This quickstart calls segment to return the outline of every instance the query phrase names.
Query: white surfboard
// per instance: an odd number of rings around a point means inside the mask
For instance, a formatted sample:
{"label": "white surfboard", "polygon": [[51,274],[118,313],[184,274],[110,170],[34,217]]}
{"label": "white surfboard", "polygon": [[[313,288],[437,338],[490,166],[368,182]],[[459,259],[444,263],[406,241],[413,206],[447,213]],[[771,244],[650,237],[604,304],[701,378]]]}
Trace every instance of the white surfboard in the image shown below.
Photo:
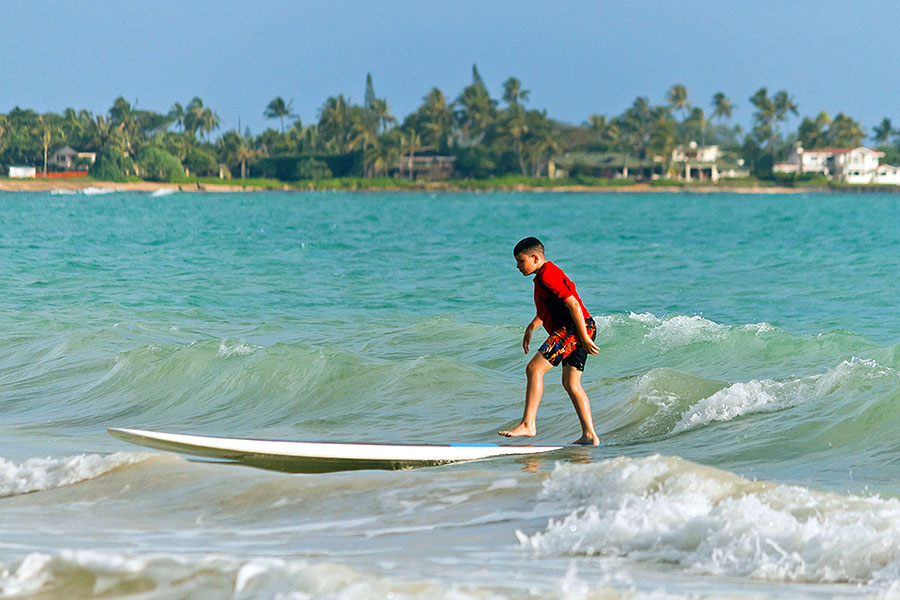
{"label": "white surfboard", "polygon": [[107,432],[120,439],[135,444],[156,449],[215,459],[282,471],[314,473],[359,469],[401,469],[429,466],[503,456],[538,454],[560,450],[563,446],[538,446],[494,444],[396,444],[285,441],[231,438],[168,433],[121,428],[111,428]]}

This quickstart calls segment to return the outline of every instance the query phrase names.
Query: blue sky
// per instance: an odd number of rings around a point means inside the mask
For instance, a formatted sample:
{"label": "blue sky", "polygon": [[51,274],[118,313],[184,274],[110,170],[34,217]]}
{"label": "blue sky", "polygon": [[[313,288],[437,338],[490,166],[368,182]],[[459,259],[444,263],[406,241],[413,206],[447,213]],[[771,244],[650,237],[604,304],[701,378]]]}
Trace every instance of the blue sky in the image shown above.
{"label": "blue sky", "polygon": [[501,97],[503,80],[515,75],[531,93],[530,105],[566,122],[580,123],[591,114],[619,114],[640,94],[659,104],[670,86],[679,82],[688,88],[690,101],[708,111],[712,95],[722,90],[737,107],[734,121],[749,126],[752,110],[748,98],[760,87],[792,93],[803,116],[844,111],[870,128],[886,116],[900,126],[900,83],[895,58],[900,2],[880,0],[858,3],[831,1],[702,1],[542,2],[526,0],[399,0],[211,1],[52,0],[5,7],[0,28],[0,113],[17,106],[61,113],[67,106],[104,114],[119,94],[145,109],[166,113],[175,101],[185,104],[198,95],[221,116],[224,128],[249,126],[255,134],[278,123],[262,117],[266,104],[277,95],[289,99],[305,124],[313,123],[326,97],[340,93],[361,103],[367,71],[372,73],[377,95],[385,98],[400,119],[420,105],[422,97],[435,85],[452,99],[470,82],[472,63],[476,63],[493,96]]}

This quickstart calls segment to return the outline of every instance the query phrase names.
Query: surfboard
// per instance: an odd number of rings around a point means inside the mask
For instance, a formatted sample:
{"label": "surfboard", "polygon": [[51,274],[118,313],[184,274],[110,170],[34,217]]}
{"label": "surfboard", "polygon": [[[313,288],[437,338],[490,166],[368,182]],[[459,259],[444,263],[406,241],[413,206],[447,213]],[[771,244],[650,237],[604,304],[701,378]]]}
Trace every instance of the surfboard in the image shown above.
{"label": "surfboard", "polygon": [[317,442],[233,438],[170,433],[124,428],[112,428],[107,431],[119,439],[145,447],[281,471],[300,473],[318,473],[347,470],[366,469],[395,470],[431,466],[496,457],[539,454],[560,450],[563,446],[544,446],[501,444],[410,444]]}

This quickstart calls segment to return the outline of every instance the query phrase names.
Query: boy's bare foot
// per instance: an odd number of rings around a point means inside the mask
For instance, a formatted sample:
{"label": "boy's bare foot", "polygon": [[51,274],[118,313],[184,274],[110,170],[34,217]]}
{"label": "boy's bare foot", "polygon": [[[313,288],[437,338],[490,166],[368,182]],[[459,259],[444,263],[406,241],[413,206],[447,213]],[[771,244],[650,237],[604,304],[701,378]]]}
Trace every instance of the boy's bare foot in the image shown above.
{"label": "boy's bare foot", "polygon": [[523,423],[521,423],[510,430],[500,431],[498,433],[499,435],[507,437],[521,437],[519,436],[534,437],[536,434],[536,428],[527,426]]}
{"label": "boy's bare foot", "polygon": [[587,435],[583,435],[582,437],[572,443],[578,445],[599,445],[600,443],[599,437]]}

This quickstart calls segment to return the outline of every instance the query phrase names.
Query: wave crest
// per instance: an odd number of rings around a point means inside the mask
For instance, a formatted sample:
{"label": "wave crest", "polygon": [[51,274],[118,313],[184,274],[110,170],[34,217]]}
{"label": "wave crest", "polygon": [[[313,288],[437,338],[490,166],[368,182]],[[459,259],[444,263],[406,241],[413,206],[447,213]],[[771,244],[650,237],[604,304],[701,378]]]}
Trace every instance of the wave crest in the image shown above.
{"label": "wave crest", "polygon": [[110,455],[85,454],[61,458],[32,458],[18,464],[0,457],[0,498],[51,489],[70,485],[98,477],[112,470],[144,461],[159,455],[147,452],[120,452]]}

